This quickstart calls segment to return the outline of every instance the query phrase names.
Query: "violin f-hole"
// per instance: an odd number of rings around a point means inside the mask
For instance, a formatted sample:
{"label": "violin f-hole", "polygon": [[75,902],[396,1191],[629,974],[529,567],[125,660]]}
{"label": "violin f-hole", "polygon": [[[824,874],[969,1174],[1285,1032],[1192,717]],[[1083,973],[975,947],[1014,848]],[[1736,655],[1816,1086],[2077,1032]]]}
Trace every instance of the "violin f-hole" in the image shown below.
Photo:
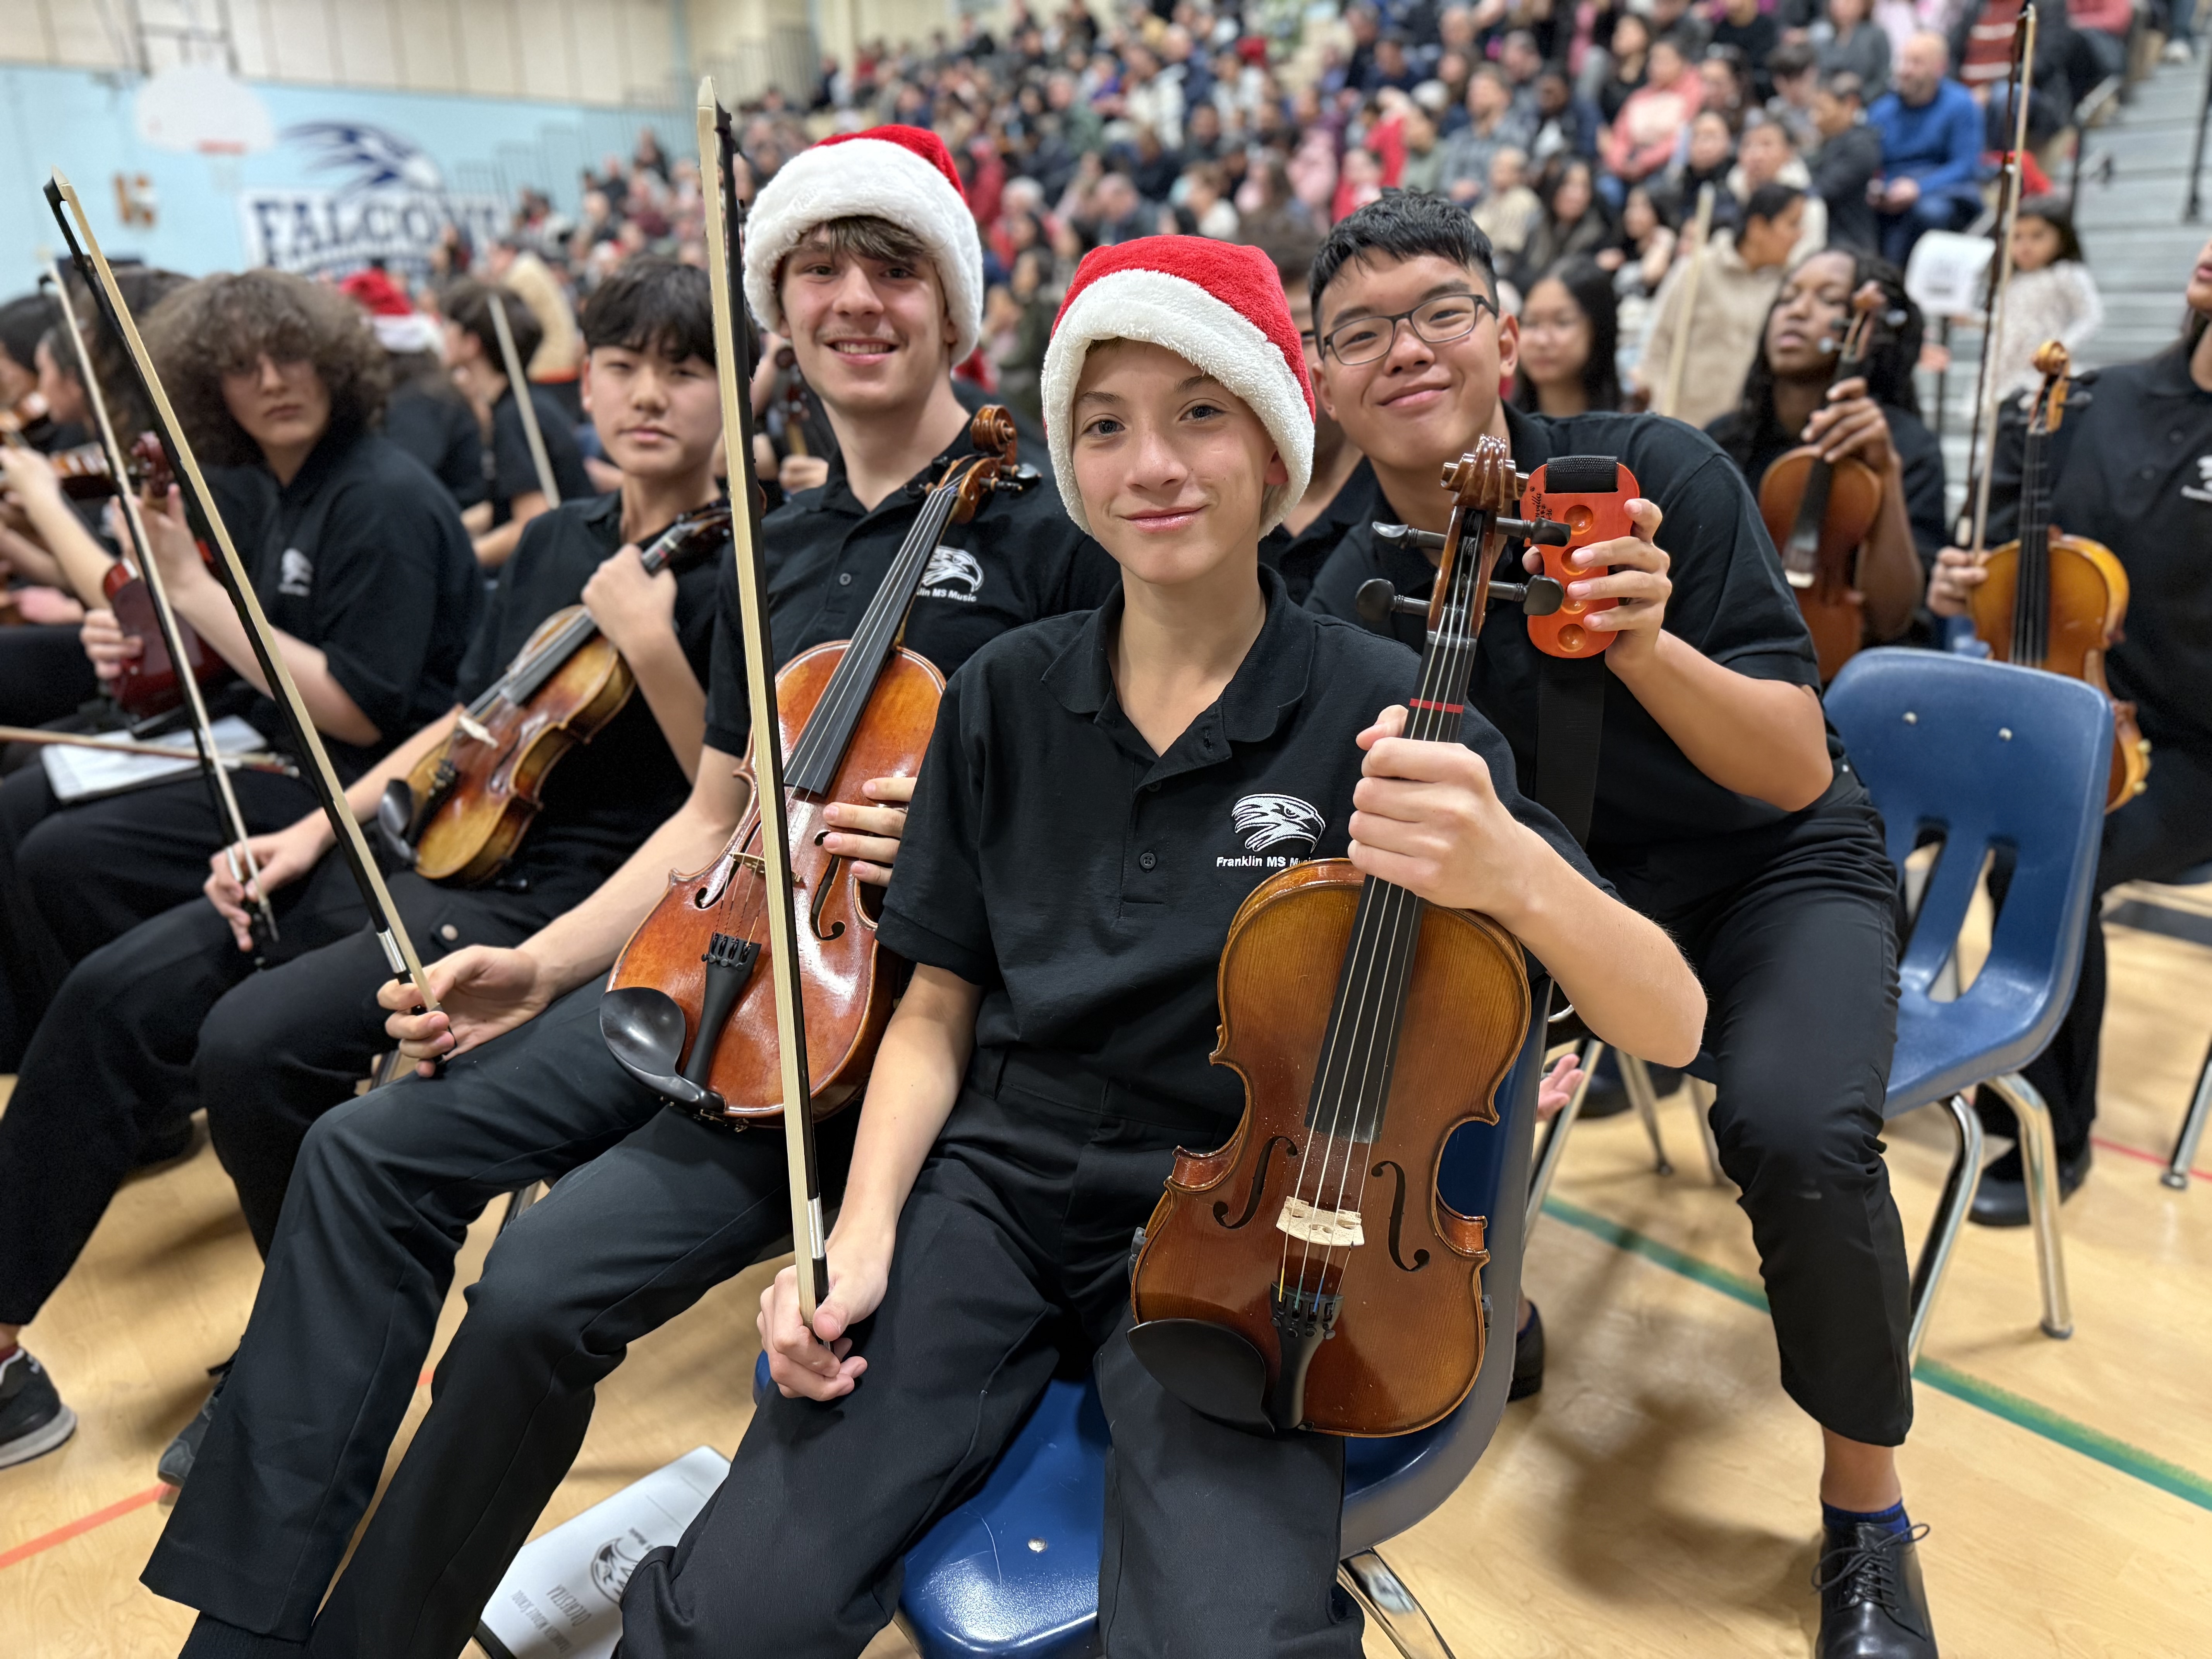
{"label": "violin f-hole", "polygon": [[[840,921],[825,932],[823,926],[823,915],[828,898],[836,884],[840,866],[844,860],[843,855],[833,855],[819,878],[809,910],[810,927],[817,940],[831,940],[842,936],[846,931],[846,923]],[[825,831],[815,838],[817,846],[829,832]]]}
{"label": "violin f-hole", "polygon": [[1387,1170],[1395,1177],[1389,1229],[1389,1251],[1394,1263],[1404,1272],[1417,1272],[1428,1263],[1431,1254],[1423,1249],[1416,1249],[1410,1265],[1401,1253],[1401,1238],[1407,1183],[1404,1169],[1395,1160],[1384,1160],[1373,1166],[1370,1174],[1379,1176]]}
{"label": "violin f-hole", "polygon": [[1287,1159],[1294,1160],[1299,1156],[1296,1144],[1287,1135],[1273,1135],[1261,1150],[1242,1213],[1233,1221],[1227,1219],[1229,1206],[1225,1201],[1217,1200],[1212,1208],[1215,1221],[1227,1231],[1237,1231],[1247,1225],[1255,1214],[1264,1194],[1270,1161],[1279,1146],[1284,1149]]}

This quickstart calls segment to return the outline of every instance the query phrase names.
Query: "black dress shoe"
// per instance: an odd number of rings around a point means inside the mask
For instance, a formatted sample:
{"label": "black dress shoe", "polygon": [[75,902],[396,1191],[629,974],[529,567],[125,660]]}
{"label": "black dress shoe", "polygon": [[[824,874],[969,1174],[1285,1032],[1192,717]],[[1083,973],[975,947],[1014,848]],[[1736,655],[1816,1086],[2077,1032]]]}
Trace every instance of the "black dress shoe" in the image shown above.
{"label": "black dress shoe", "polygon": [[[2030,1218],[2022,1159],[2016,1146],[1990,1164],[1979,1179],[1970,1211],[1970,1219],[1981,1225],[1995,1227],[2020,1227],[2028,1225]],[[2073,1155],[2060,1154],[2057,1158],[2058,1190],[2062,1203],[2081,1188],[2092,1164],[2092,1147],[2087,1143]]]}
{"label": "black dress shoe", "polygon": [[237,1358],[234,1355],[208,1370],[214,1385],[198,1413],[171,1441],[158,1461],[157,1475],[163,1483],[179,1490],[186,1482],[211,1422],[228,1374]]}
{"label": "black dress shoe", "polygon": [[1532,1396],[1541,1391],[1546,1360],[1545,1334],[1539,1310],[1532,1302],[1528,1323],[1516,1331],[1513,1371],[1508,1395],[1509,1402]]}
{"label": "black dress shoe", "polygon": [[1901,1533],[1872,1522],[1825,1528],[1823,1551],[1813,1581],[1821,1597],[1821,1619],[1815,1659],[1938,1659],[1917,1554],[1917,1541],[1929,1531],[1923,1524]]}

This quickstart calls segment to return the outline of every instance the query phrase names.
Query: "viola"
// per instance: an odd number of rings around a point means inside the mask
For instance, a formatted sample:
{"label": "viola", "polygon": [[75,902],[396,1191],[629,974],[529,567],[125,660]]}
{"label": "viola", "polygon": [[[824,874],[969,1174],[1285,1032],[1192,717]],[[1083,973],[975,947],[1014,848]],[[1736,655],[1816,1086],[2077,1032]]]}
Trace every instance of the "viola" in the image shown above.
{"label": "viola", "polygon": [[2033,365],[2044,378],[2030,406],[2017,522],[2019,537],[1983,556],[1988,579],[1971,592],[1968,610],[1975,631],[1997,660],[2048,670],[2094,684],[2113,702],[2115,730],[2106,810],[2115,810],[2144,789],[2150,766],[2149,742],[2141,734],[2133,702],[2112,698],[2104,668],[2106,652],[2121,639],[2130,587],[2125,568],[2111,550],[2089,538],[2066,535],[2051,519],[2049,442],[2063,421],[2071,362],[2064,346],[2052,340],[2039,348]]}
{"label": "viola", "polygon": [[[1209,1153],[1179,1152],[1132,1270],[1133,1347],[1165,1387],[1207,1415],[1264,1433],[1305,1429],[1360,1437],[1404,1433],[1440,1420],[1463,1400],[1480,1368],[1486,1338],[1480,1287],[1486,1221],[1450,1210],[1435,1185],[1445,1144],[1462,1123],[1498,1121],[1492,1098],[1524,1038],[1532,1003],[1519,945],[1482,915],[1438,908],[1338,858],[1294,864],[1255,888],[1233,919],[1218,971],[1221,1037],[1212,1059],[1244,1079],[1247,1106],[1233,1138]],[[1455,742],[1493,567],[1524,485],[1504,442],[1487,437],[1443,472],[1455,505],[1443,537],[1407,737]]]}
{"label": "viola", "polygon": [[[389,783],[377,820],[388,846],[406,852],[417,872],[429,879],[479,883],[496,874],[516,852],[540,806],[548,777],[562,756],[600,733],[635,695],[635,675],[580,603],[558,611],[542,623],[499,678],[460,713],[446,742],[420,762],[408,778]],[[720,501],[683,515],[641,553],[647,574],[682,568],[727,538],[731,508]]]}
{"label": "viola", "polygon": [[[1826,684],[1861,647],[1864,636],[1863,602],[1856,589],[1856,562],[1881,511],[1885,485],[1881,473],[1855,456],[1828,462],[1816,445],[1804,445],[1786,452],[1768,467],[1758,487],[1761,516],[1783,558],[1784,571],[1814,639],[1822,684]],[[1833,380],[1841,381],[1862,375],[1884,312],[1881,285],[1869,280],[1852,298],[1853,315],[1836,362]]]}
{"label": "viola", "polygon": [[[1023,487],[1012,417],[995,404],[978,411],[969,430],[978,453],[953,461],[930,492],[851,641],[822,644],[793,659],[775,677],[776,703],[787,760],[785,788],[804,1006],[806,1072],[814,1115],[824,1115],[848,1102],[862,1087],[891,1009],[894,986],[875,939],[876,891],[857,878],[848,859],[823,850],[830,802],[865,803],[861,785],[872,778],[914,775],[932,736],[945,678],[930,661],[898,643],[912,600],[944,529],[969,520],[994,489]],[[616,1059],[651,1088],[709,1121],[739,1127],[776,1121],[784,1104],[774,988],[763,966],[768,921],[757,793],[722,854],[702,872],[680,875],[623,948],[611,973],[600,1025]],[[738,775],[754,783],[754,763],[749,757]]]}

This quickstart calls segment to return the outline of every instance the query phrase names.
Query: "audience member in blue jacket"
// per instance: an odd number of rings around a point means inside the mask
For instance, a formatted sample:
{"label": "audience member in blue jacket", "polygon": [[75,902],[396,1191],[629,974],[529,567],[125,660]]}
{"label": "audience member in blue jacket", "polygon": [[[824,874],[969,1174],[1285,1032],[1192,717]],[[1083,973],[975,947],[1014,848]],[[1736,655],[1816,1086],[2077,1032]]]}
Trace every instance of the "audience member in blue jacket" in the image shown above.
{"label": "audience member in blue jacket", "polygon": [[1948,77],[1950,52],[1942,36],[1925,31],[1911,37],[1899,53],[1893,72],[1893,90],[1879,99],[1868,112],[1867,123],[1879,133],[1882,148],[1881,172],[1869,186],[1869,199],[1877,210],[1883,256],[1902,269],[1918,238],[1929,229],[1960,230],[1981,211],[1982,111],[1964,86]]}

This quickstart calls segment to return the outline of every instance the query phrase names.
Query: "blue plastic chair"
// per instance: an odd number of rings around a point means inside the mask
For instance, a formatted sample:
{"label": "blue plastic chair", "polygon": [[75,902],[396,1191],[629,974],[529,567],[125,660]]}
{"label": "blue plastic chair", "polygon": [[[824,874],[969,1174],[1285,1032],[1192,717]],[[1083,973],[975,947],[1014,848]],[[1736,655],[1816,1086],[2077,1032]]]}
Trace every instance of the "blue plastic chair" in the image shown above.
{"label": "blue plastic chair", "polygon": [[[1921,892],[1901,957],[1898,1039],[1883,1115],[1888,1119],[1929,1104],[1948,1105],[1959,1139],[1943,1200],[1914,1274],[1911,1352],[1917,1358],[1938,1288],[1979,1178],[1983,1135],[1972,1091],[1986,1085],[2008,1104],[2016,1121],[2042,1284],[2044,1332],[2060,1339],[2073,1328],[2059,1236],[2057,1172],[2047,1105],[2019,1071],[2047,1045],[2073,1000],[2098,863],[2113,729],[2111,704],[2095,688],[2055,674],[1939,653],[1881,648],[1853,657],[1827,690],[1825,708],[1886,823],[1888,855],[1901,871],[1917,845],[1938,838],[1942,848]],[[1936,1000],[1989,853],[2008,852],[2014,865],[1984,965],[1963,995]]]}
{"label": "blue plastic chair", "polygon": [[[941,1519],[907,1555],[905,1586],[897,1622],[924,1659],[1084,1659],[1098,1652],[1096,1620],[1108,1430],[1094,1382],[1053,1382],[981,1490]],[[1347,1442],[1340,1582],[1407,1659],[1449,1659],[1449,1651],[1413,1595],[1376,1553],[1376,1546],[1421,1521],[1451,1495],[1480,1459],[1502,1417],[1512,1369],[1537,1086],[1543,1069],[1544,1026],[1535,1020],[1497,1097],[1499,1123],[1462,1127],[1448,1146],[1439,1184],[1445,1200],[1459,1212],[1488,1217],[1483,1290],[1490,1330],[1483,1366],[1467,1400],[1443,1422],[1407,1437]],[[768,1385],[764,1356],[756,1371],[756,1395]]]}

